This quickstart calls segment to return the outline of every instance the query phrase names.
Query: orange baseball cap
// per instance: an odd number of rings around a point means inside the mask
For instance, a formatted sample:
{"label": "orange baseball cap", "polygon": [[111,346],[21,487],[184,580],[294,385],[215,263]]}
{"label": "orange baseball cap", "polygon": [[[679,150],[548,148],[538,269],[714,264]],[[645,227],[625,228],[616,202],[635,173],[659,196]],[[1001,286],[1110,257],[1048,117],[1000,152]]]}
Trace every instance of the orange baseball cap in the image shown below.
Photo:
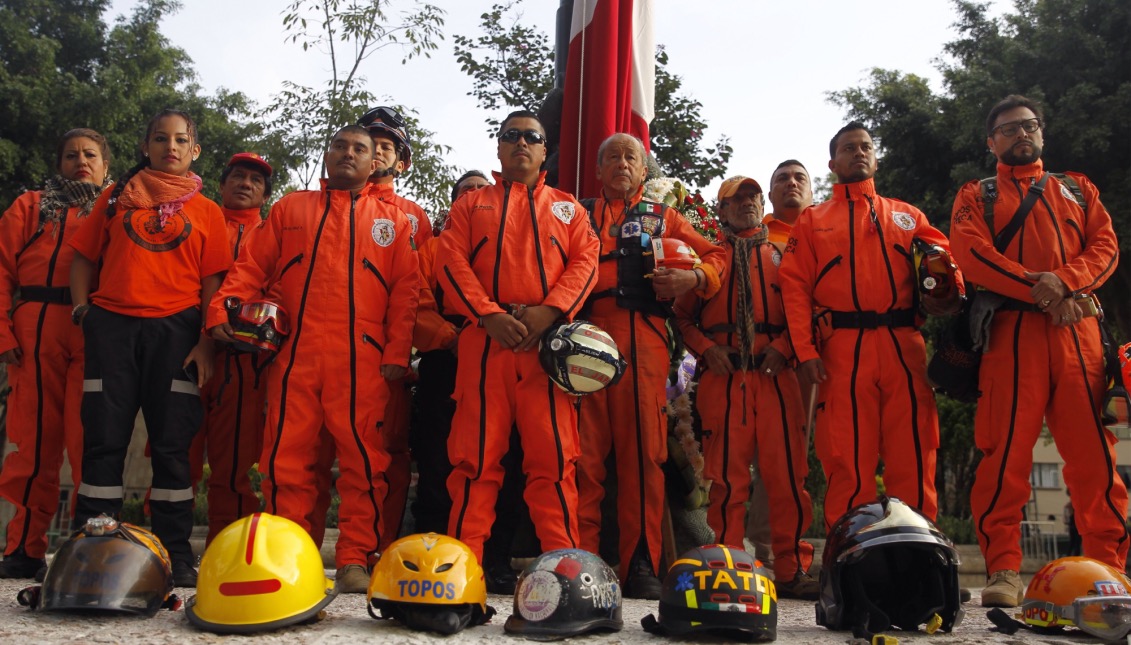
{"label": "orange baseball cap", "polygon": [[227,165],[229,167],[239,163],[247,163],[257,167],[263,171],[269,178],[273,173],[273,168],[260,156],[253,152],[241,152],[232,156]]}
{"label": "orange baseball cap", "polygon": [[719,189],[717,200],[720,202],[733,196],[743,184],[748,184],[753,185],[760,193],[763,192],[761,187],[755,179],[741,175],[737,175],[724,180]]}

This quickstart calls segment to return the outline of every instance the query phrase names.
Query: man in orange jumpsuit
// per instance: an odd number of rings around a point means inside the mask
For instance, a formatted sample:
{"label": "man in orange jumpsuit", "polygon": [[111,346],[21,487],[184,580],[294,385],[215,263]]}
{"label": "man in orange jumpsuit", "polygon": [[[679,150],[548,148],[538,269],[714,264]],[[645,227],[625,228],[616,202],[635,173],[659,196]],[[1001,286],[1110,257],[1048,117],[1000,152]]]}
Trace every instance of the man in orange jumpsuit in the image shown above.
{"label": "man in orange jumpsuit", "polygon": [[[1104,283],[1117,265],[1118,248],[1110,217],[1094,185],[1084,175],[1050,176],[1042,163],[1043,119],[1038,103],[1013,94],[993,107],[987,121],[987,145],[997,158],[996,193],[992,198],[993,223],[987,222],[983,188],[977,180],[964,185],[954,200],[951,233],[955,258],[969,280],[1005,300],[993,315],[978,378],[981,394],[975,416],[975,442],[983,454],[970,497],[976,531],[989,576],[981,597],[984,606],[1017,607],[1025,589],[1017,573],[1021,564],[1020,527],[1023,506],[1029,498],[1033,448],[1046,422],[1064,462],[1064,479],[1073,496],[1084,555],[1123,570],[1129,546],[1124,517],[1128,498],[1124,483],[1116,472],[1115,437],[1101,422],[1100,403],[1106,385],[1099,323],[1079,306],[1076,296],[1087,296]],[[1024,198],[1038,190],[1039,194],[1027,216],[1003,249],[995,239],[1011,222]]]}
{"label": "man in orange jumpsuit", "polygon": [[542,549],[572,548],[578,545],[576,462],[578,454],[577,417],[573,399],[551,382],[539,363],[538,344],[544,332],[562,319],[573,319],[596,281],[598,243],[582,206],[568,194],[546,186],[540,167],[546,156],[544,128],[532,111],[511,112],[501,125],[497,149],[502,171],[495,174],[495,184],[465,195],[454,204],[440,242],[436,272],[445,294],[445,305],[474,323],[459,334],[455,398],[457,405],[448,444],[453,470],[447,482],[453,505],[447,533],[465,542],[480,560],[494,516],[494,505],[505,472],[499,462],[508,449],[512,425],[516,425],[524,451],[525,495]]}
{"label": "man in orange jumpsuit", "polygon": [[[238,519],[259,510],[259,500],[253,491],[248,472],[258,459],[262,446],[264,400],[266,387],[261,381],[262,359],[251,354],[233,352],[221,343],[215,358],[214,376],[202,390],[205,412],[204,424],[191,449],[193,481],[199,482],[205,453],[210,469],[208,484],[208,544],[224,528]],[[261,208],[271,193],[273,169],[263,158],[251,151],[234,154],[220,176],[221,209],[224,213],[232,256],[236,258],[254,230],[262,221]]]}
{"label": "man in orange jumpsuit", "polygon": [[[84,342],[82,330],[71,322],[69,275],[74,249],[66,243],[75,234],[104,187],[111,156],[106,140],[95,131],[79,129],[66,132],[58,149],[56,173],[43,190],[24,192],[0,218],[0,363],[6,363],[9,386],[6,426],[9,441],[17,448],[5,458],[0,473],[0,496],[12,504],[15,512],[7,526],[0,578],[30,578],[46,565],[47,531],[60,503],[59,478],[65,447],[75,490],[81,482],[83,435],[80,413],[84,362]],[[13,296],[18,289],[20,297],[13,310]]]}
{"label": "man in orange jumpsuit", "polygon": [[[598,552],[607,455],[614,449],[617,472],[617,518],[619,526],[620,575],[626,597],[659,599],[662,585],[656,575],[662,544],[661,527],[665,489],[662,467],[667,458],[666,383],[670,367],[670,330],[666,322],[671,313],[670,300],[692,290],[707,298],[718,290],[725,260],[722,249],[703,238],[680,213],[662,204],[643,200],[643,183],[646,172],[644,147],[637,138],[624,133],[612,135],[599,146],[596,172],[602,184],[602,195],[595,201],[590,218],[600,244],[600,264],[596,284],[586,306],[586,317],[612,337],[626,363],[625,374],[617,385],[581,398],[581,455],[578,462],[579,517],[582,549]],[[646,278],[645,251],[651,251],[650,238],[677,238],[695,249],[704,263],[693,270],[656,268],[652,279]]]}
{"label": "man in orange jumpsuit", "polygon": [[293,520],[308,529],[317,494],[314,472],[318,437],[323,425],[332,436],[339,456],[340,531],[336,555],[338,589],[348,593],[365,593],[369,580],[366,563],[379,544],[381,513],[387,489],[385,474],[389,464],[381,430],[389,380],[402,379],[407,371],[418,293],[418,265],[410,242],[411,226],[400,211],[364,194],[365,181],[376,165],[370,133],[359,126],[347,126],[334,135],[324,159],[328,176],[320,191],[297,191],[281,199],[241,253],[209,310],[207,325],[217,339],[232,340],[223,302],[228,296],[248,300],[265,288],[277,295],[292,321],[292,330],[268,374],[267,419],[263,452],[259,461],[267,512]]}
{"label": "man in orange jumpsuit", "polygon": [[[800,161],[789,159],[780,163],[772,174],[768,197],[775,211],[762,218],[762,224],[767,230],[767,241],[774,245],[781,254],[784,250],[793,226],[802,212],[812,204],[811,181],[807,170]],[[753,479],[747,513],[746,536],[754,546],[757,557],[770,567],[774,564],[771,530],[771,511],[765,481],[756,463],[751,470]],[[812,395],[812,384],[801,382],[800,387],[805,410],[809,410],[809,402]]]}
{"label": "man in orange jumpsuit", "polygon": [[750,465],[756,461],[768,494],[773,517],[770,525],[774,559],[774,573],[779,596],[816,600],[820,590],[816,580],[806,573],[813,560],[813,546],[800,538],[812,522],[812,504],[803,484],[808,471],[801,394],[795,373],[788,362],[792,357],[777,277],[782,253],[767,241],[767,229],[761,226],[764,198],[759,184],[749,177],[737,176],[724,181],[718,194],[718,210],[723,225],[726,273],[722,290],[710,299],[687,294],[676,301],[676,319],[687,346],[703,366],[695,401],[703,426],[704,478],[712,480],[708,521],[719,543],[741,545],[744,536],[747,495],[751,481]]}
{"label": "man in orange jumpsuit", "polygon": [[[841,129],[830,143],[830,168],[837,177],[832,200],[806,210],[795,225],[779,273],[790,336],[798,360],[801,379],[820,384],[815,443],[828,483],[824,511],[827,529],[849,509],[877,497],[874,475],[880,458],[884,464],[883,478],[886,491],[933,519],[938,509],[934,481],[939,432],[934,396],[925,376],[925,343],[917,328],[918,281],[910,252],[913,237],[946,248],[947,238],[930,225],[924,213],[907,203],[876,195],[873,177],[877,166],[871,135],[862,124],[854,122]],[[961,301],[921,298],[924,312],[935,315],[957,311]],[[814,331],[814,310],[831,323],[831,332],[818,346]]]}

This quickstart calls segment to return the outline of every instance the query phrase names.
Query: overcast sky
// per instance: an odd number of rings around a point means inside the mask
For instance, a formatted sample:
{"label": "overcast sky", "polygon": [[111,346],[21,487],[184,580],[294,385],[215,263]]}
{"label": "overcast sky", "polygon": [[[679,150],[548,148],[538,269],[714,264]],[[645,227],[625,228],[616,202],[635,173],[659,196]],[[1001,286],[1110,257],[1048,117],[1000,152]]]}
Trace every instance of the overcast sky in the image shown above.
{"label": "overcast sky", "polygon": [[[734,152],[726,173],[753,176],[765,185],[774,167],[785,158],[798,158],[818,177],[827,173],[827,141],[845,121],[843,111],[827,101],[826,93],[861,85],[875,66],[926,76],[935,92],[942,90],[936,62],[944,44],[956,39],[954,10],[949,0],[770,1],[766,0],[655,0],[655,42],[667,47],[670,72],[682,77],[684,90],[703,104],[702,117],[710,125],[705,138],[713,143],[722,133],[730,137]],[[183,9],[163,22],[162,32],[192,57],[200,83],[209,93],[220,87],[242,91],[265,108],[284,80],[315,86],[328,78],[329,58],[286,42],[281,20],[284,0],[187,0]],[[478,36],[479,15],[491,8],[492,0],[431,0],[446,11],[445,39],[430,59],[416,59],[403,66],[396,50],[380,51],[363,64],[362,73],[373,93],[417,110],[423,125],[436,133],[437,142],[454,147],[450,160],[460,168],[498,169],[494,143],[485,133],[484,114],[468,94],[472,80],[460,71],[452,51],[452,34]],[[537,26],[553,39],[558,0],[525,0],[521,6],[525,24]],[[113,0],[113,14],[129,12],[137,0]],[[995,12],[1011,8],[1005,0],[993,0]],[[415,3],[395,0],[395,7],[408,8]],[[718,180],[704,192],[713,197]]]}

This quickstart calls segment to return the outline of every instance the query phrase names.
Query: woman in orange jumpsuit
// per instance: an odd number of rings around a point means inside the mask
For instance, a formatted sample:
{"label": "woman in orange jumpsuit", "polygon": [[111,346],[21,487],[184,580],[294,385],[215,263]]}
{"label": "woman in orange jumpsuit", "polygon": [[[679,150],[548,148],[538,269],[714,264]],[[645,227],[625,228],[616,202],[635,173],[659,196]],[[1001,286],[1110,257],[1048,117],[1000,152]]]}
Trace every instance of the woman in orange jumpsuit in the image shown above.
{"label": "woman in orange jumpsuit", "polygon": [[[66,447],[75,489],[81,480],[82,430],[79,412],[84,361],[82,332],[70,322],[69,273],[74,250],[66,244],[108,183],[110,151],[104,136],[90,129],[73,129],[64,134],[57,148],[56,173],[41,191],[27,191],[0,217],[0,362],[6,363],[11,391],[7,403],[7,436],[17,449],[5,459],[0,477],[0,495],[14,505],[16,513],[8,525],[4,559],[0,564],[0,578],[30,578],[43,565],[47,545],[46,532],[59,504],[59,473]],[[17,288],[20,294],[13,313],[11,308]]]}

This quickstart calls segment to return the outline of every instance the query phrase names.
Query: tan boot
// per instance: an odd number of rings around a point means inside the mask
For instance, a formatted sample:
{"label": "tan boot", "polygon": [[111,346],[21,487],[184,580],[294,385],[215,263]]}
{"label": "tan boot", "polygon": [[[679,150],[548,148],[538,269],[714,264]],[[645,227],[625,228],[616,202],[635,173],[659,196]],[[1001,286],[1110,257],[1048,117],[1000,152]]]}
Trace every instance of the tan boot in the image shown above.
{"label": "tan boot", "polygon": [[339,593],[350,593],[363,594],[367,593],[370,577],[367,573],[366,569],[363,565],[356,564],[346,565],[336,571],[335,583]]}
{"label": "tan boot", "polygon": [[1001,570],[991,574],[987,580],[987,584],[981,595],[982,607],[994,607],[1013,608],[1021,604],[1024,594],[1024,587],[1017,571]]}

